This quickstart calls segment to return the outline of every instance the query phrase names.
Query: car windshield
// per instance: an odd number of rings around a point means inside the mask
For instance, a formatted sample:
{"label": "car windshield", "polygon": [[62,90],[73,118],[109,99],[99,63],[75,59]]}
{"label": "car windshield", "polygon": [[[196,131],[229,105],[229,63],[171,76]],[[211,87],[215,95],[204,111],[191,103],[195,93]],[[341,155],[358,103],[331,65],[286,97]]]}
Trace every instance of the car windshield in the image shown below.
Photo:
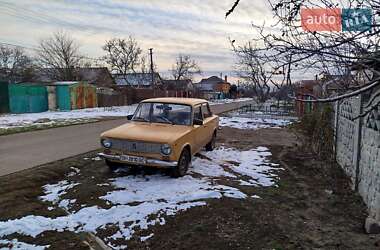
{"label": "car windshield", "polygon": [[176,125],[191,125],[191,106],[187,105],[176,104],[164,103],[141,103],[138,107],[132,119],[134,121],[150,122],[159,123],[164,123]]}

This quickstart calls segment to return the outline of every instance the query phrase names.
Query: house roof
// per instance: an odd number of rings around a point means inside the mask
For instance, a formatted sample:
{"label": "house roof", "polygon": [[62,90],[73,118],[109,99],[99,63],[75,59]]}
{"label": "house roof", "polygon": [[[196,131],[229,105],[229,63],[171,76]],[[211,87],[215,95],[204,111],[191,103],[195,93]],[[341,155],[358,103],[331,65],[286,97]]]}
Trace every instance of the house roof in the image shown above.
{"label": "house roof", "polygon": [[214,84],[222,82],[224,82],[224,80],[216,76],[210,76],[212,77],[202,79],[199,83],[200,84]]}
{"label": "house roof", "polygon": [[[114,83],[112,76],[109,71],[108,68],[104,67],[87,67],[85,68],[75,68],[75,78],[77,79],[69,79],[72,81],[85,81],[89,83],[101,86],[113,85]],[[39,70],[36,74],[34,81],[49,82],[53,82],[59,80],[52,77],[51,72],[53,69],[44,68]]]}
{"label": "house roof", "polygon": [[[146,86],[150,86],[152,82],[152,74],[150,73],[131,73],[127,74],[113,74],[113,76],[117,85],[127,85],[140,86],[138,85]],[[155,83],[158,83],[161,79],[159,74],[158,73],[154,73],[154,79]]]}
{"label": "house roof", "polygon": [[192,84],[192,81],[188,79],[184,80],[164,80],[162,81],[164,86],[168,89],[171,90],[184,90],[188,89],[189,85]]}
{"label": "house roof", "polygon": [[98,85],[105,85],[109,85],[110,82],[107,83],[109,84],[106,84],[106,81],[111,81],[113,83],[113,78],[108,69],[109,68],[103,67],[90,67],[86,68],[77,68],[78,72],[77,72],[79,80],[81,80]]}
{"label": "house roof", "polygon": [[72,85],[80,83],[79,81],[60,81],[58,82],[54,82],[49,85]]}
{"label": "house roof", "polygon": [[141,102],[152,102],[167,103],[182,104],[194,106],[198,104],[207,102],[207,100],[194,98],[182,98],[169,97],[165,98],[155,98],[147,99]]}

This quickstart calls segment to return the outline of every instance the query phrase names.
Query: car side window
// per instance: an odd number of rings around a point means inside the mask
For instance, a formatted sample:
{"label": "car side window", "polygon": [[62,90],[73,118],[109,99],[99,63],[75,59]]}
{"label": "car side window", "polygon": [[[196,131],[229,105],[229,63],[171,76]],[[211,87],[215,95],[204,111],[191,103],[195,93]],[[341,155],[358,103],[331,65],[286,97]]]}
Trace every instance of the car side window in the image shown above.
{"label": "car side window", "polygon": [[194,119],[204,120],[203,119],[202,113],[201,109],[201,106],[198,106],[194,108]]}
{"label": "car side window", "polygon": [[203,117],[206,118],[211,117],[212,115],[212,114],[207,103],[203,103],[205,104],[202,104],[201,108],[202,108]]}

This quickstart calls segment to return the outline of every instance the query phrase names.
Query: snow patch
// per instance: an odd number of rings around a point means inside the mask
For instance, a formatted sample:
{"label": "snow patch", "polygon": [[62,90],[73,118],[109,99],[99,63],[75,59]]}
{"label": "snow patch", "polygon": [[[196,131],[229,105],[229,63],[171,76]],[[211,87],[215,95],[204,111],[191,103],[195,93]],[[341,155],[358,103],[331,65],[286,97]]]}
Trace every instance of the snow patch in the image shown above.
{"label": "snow patch", "polygon": [[5,247],[1,247],[0,250],[12,249],[27,250],[42,250],[50,247],[50,245],[43,246],[39,246],[31,244],[23,243],[25,242],[20,242],[16,239],[11,240],[1,240],[0,238],[0,246],[3,245],[7,246]]}
{"label": "snow patch", "polygon": [[279,168],[273,168],[270,162],[266,158],[267,156],[271,156],[269,149],[264,147],[259,147],[257,151],[257,149],[253,149],[246,151],[239,151],[232,148],[228,148],[220,147],[211,152],[207,152],[204,154],[218,164],[227,166],[234,172],[245,176],[251,178],[247,181],[243,180],[239,180],[242,186],[243,185],[253,186],[257,185],[266,187],[275,185],[275,178],[278,176],[273,172],[279,170]]}
{"label": "snow patch", "polygon": [[190,169],[190,172],[197,173],[204,176],[215,177],[222,177],[222,176],[235,178],[236,176],[233,174],[224,170],[224,168],[216,163],[207,159],[203,159],[198,157],[194,157],[192,164],[193,168]]}
{"label": "snow patch", "polygon": [[68,111],[51,111],[39,113],[12,114],[8,114],[0,116],[0,128],[8,128],[25,127],[30,126],[34,124],[43,125],[54,125],[54,123],[60,123],[62,124],[67,123],[69,124],[75,122],[87,122],[97,118],[110,117],[125,117],[128,115],[133,114],[138,105],[130,105],[128,106],[121,106],[105,108],[91,108]]}
{"label": "snow patch", "polygon": [[149,239],[155,235],[152,233],[146,236],[142,236],[140,237],[140,241],[143,242]]}
{"label": "snow patch", "polygon": [[230,127],[240,129],[250,129],[271,128],[279,128],[291,124],[292,122],[288,120],[279,119],[265,118],[255,118],[235,117],[219,117],[219,125],[223,127]]}
{"label": "snow patch", "polygon": [[185,202],[216,198],[220,198],[224,195],[227,196],[244,197],[244,194],[232,187],[224,186],[213,186],[208,179],[197,179],[188,175],[181,178],[172,179],[165,176],[155,175],[148,178],[149,179],[138,176],[136,177],[132,176],[122,177],[114,179],[112,183],[119,190],[110,192],[106,195],[100,198],[108,201],[114,204],[128,204],[134,202],[153,202],[164,201],[169,204],[180,204]]}
{"label": "snow patch", "polygon": [[69,210],[76,201],[76,199],[68,200],[69,199],[65,199],[61,200],[58,204],[58,206],[66,211],[70,211]]}
{"label": "snow patch", "polygon": [[51,202],[54,204],[58,203],[61,197],[62,196],[67,193],[67,191],[76,186],[80,184],[78,183],[70,183],[66,180],[62,180],[64,181],[61,181],[56,184],[48,184],[44,186],[43,187],[45,194],[45,195],[39,197],[42,201]]}
{"label": "snow patch", "polygon": [[70,168],[72,171],[67,174],[67,177],[72,177],[76,175],[80,174],[80,169],[74,167],[70,167]]}
{"label": "snow patch", "polygon": [[[116,240],[129,240],[137,231],[145,230],[154,225],[162,225],[166,223],[165,216],[171,216],[194,207],[205,206],[209,199],[219,199],[224,197],[236,199],[245,199],[249,197],[237,188],[218,184],[217,179],[223,177],[238,181],[243,185],[270,186],[275,184],[276,175],[272,166],[267,157],[271,155],[268,149],[264,147],[243,151],[231,148],[220,147],[211,152],[204,152],[204,158],[195,157],[191,169],[191,173],[197,173],[196,177],[189,175],[176,179],[161,175],[144,176],[140,175],[119,177],[111,179],[109,184],[105,183],[97,184],[98,187],[108,185],[114,189],[98,199],[105,201],[111,208],[102,208],[98,206],[87,207],[79,204],[80,209],[72,212],[65,216],[53,218],[31,215],[18,219],[0,222],[0,238],[16,233],[28,236],[35,237],[46,231],[54,231],[91,232],[96,234],[98,230],[107,228],[109,226],[115,226],[119,229],[115,234],[108,236],[103,239],[110,247],[121,250],[124,246],[114,246]],[[77,201],[65,199],[61,197],[78,184],[64,180],[54,184],[43,185],[45,195],[39,198],[44,201],[51,202],[68,211],[73,203]],[[151,238],[153,234],[139,238],[143,241]]]}

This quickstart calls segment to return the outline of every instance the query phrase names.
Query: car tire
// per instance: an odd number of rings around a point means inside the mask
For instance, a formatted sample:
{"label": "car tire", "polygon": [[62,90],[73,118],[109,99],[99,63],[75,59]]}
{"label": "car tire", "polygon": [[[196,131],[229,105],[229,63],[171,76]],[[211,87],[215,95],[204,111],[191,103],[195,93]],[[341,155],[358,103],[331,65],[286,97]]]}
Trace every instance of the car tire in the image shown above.
{"label": "car tire", "polygon": [[113,162],[109,160],[106,159],[105,162],[107,166],[108,166],[111,171],[115,171],[120,167],[123,165],[121,163]]}
{"label": "car tire", "polygon": [[211,140],[206,146],[205,149],[206,147],[206,151],[213,151],[215,147],[216,141],[216,132],[214,132]]}
{"label": "car tire", "polygon": [[191,161],[191,157],[190,153],[188,149],[184,149],[181,154],[179,159],[178,162],[177,166],[172,169],[171,176],[175,178],[181,177],[185,175],[186,174],[189,167]]}

